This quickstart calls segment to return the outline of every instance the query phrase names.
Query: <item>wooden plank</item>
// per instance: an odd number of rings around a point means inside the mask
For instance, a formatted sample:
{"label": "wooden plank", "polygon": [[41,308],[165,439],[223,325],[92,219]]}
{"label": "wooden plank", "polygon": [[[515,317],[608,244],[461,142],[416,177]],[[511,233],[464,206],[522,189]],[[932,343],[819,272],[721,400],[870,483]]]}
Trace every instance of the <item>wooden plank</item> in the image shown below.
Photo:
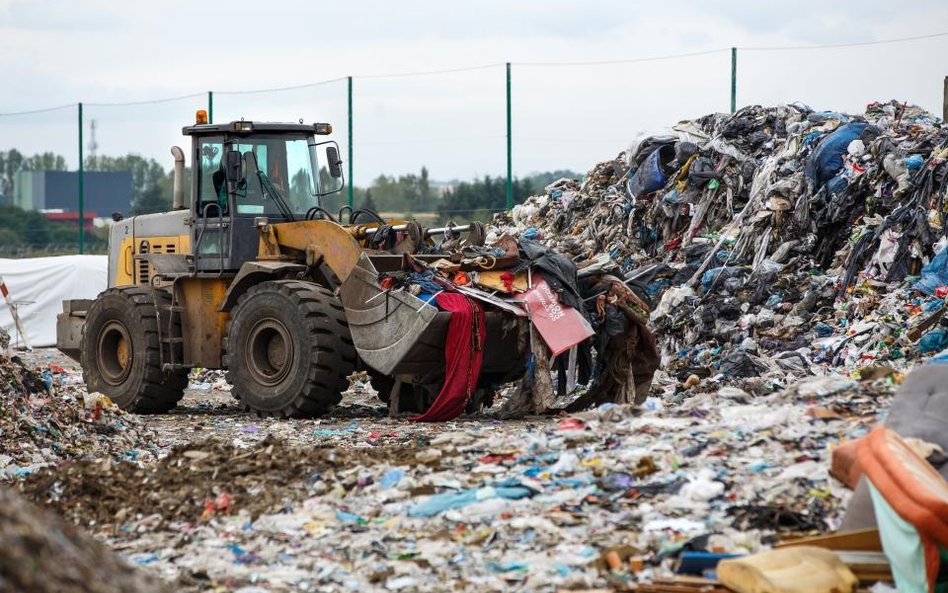
{"label": "wooden plank", "polygon": [[641,584],[630,590],[645,593],[732,593],[727,589],[711,585],[700,587],[685,585],[657,584],[659,585]]}
{"label": "wooden plank", "polygon": [[690,585],[696,586],[715,585],[720,585],[718,581],[696,576],[686,575],[679,575],[674,577],[657,577],[653,579],[653,583],[658,584],[667,584]]}
{"label": "wooden plank", "polygon": [[882,572],[862,571],[852,571],[861,584],[867,584],[865,585],[873,584],[880,581],[890,583],[894,582],[894,578],[891,571]]}
{"label": "wooden plank", "polygon": [[682,575],[671,578],[656,577],[652,583],[640,584],[632,588],[633,591],[640,591],[644,593],[730,593],[729,590],[720,585],[719,581],[691,576]]}
{"label": "wooden plank", "polygon": [[890,565],[888,558],[884,552],[866,551],[836,550],[836,556],[844,563],[851,567],[871,567],[875,569],[887,569]]}
{"label": "wooden plank", "polygon": [[856,576],[863,584],[881,580],[891,582],[893,578],[888,558],[883,552],[851,551],[835,551],[837,556]]}
{"label": "wooden plank", "polygon": [[861,551],[882,551],[882,547],[878,529],[865,529],[845,532],[841,532],[820,536],[802,538],[778,543],[774,547],[779,548],[806,545],[820,547],[832,550]]}

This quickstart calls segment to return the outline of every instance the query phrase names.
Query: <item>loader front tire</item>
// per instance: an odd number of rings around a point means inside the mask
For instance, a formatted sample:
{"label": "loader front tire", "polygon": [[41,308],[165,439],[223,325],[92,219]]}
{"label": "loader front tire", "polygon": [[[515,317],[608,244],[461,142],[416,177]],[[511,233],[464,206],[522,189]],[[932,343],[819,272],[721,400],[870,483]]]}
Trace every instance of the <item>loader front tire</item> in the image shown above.
{"label": "loader front tire", "polygon": [[99,392],[107,396],[122,409],[137,413],[164,413],[175,407],[183,395],[188,383],[187,374],[179,372],[163,373],[160,352],[159,330],[168,331],[164,326],[159,329],[159,319],[168,319],[158,309],[171,303],[167,292],[145,287],[110,288],[99,295],[88,309],[82,335],[81,364],[87,389],[91,392]]}
{"label": "loader front tire", "polygon": [[261,283],[249,289],[239,300],[231,315],[224,344],[224,363],[233,379],[233,394],[248,409],[267,416],[292,417],[311,417],[326,413],[341,400],[341,395],[348,385],[347,378],[355,368],[356,354],[341,303],[330,291],[315,283],[292,280],[275,280]]}

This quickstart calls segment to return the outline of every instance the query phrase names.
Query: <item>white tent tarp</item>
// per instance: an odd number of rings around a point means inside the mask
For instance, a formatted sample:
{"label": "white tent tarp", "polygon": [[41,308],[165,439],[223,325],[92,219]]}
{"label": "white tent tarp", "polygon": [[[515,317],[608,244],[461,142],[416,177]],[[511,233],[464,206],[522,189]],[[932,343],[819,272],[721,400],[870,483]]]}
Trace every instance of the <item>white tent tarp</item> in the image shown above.
{"label": "white tent tarp", "polygon": [[[107,288],[107,277],[108,257],[103,255],[74,255],[68,256],[16,259],[0,259],[0,273],[15,304],[32,347],[56,346],[56,317],[62,310],[62,301],[72,299],[91,299]],[[0,299],[0,325],[10,333],[12,346],[16,344],[17,332],[7,304]]]}

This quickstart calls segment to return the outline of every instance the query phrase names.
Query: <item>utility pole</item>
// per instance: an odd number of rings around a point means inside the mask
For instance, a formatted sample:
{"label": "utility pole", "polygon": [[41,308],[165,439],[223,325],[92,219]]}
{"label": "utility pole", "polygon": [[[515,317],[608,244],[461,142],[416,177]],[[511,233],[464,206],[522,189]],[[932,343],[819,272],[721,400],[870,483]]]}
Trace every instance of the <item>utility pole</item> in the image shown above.
{"label": "utility pole", "polygon": [[87,146],[90,157],[90,160],[94,163],[96,159],[98,144],[96,140],[96,136],[97,120],[93,118],[90,122],[90,138],[89,142]]}

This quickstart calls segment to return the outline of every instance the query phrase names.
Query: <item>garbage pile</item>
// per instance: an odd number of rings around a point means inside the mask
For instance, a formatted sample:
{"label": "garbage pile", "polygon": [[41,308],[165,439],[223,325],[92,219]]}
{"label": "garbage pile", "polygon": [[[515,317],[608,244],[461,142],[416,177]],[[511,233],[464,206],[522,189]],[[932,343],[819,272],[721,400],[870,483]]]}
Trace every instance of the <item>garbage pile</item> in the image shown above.
{"label": "garbage pile", "polygon": [[[162,573],[179,591],[348,591],[352,590],[427,591],[466,590],[475,585],[480,591],[543,591],[610,586],[618,588],[672,574],[685,552],[753,553],[765,548],[782,535],[819,533],[837,528],[850,493],[828,477],[830,452],[843,441],[867,434],[900,378],[892,373],[861,381],[838,375],[811,378],[763,398],[729,387],[672,406],[652,397],[641,407],[608,404],[577,414],[523,421],[464,420],[428,426],[389,418],[326,418],[319,421],[271,421],[265,427],[273,436],[252,440],[245,429],[261,422],[253,418],[210,441],[182,444],[163,459],[143,467],[77,460],[19,483],[27,497],[94,531],[135,563]],[[180,418],[176,431],[185,431],[202,419]]]}
{"label": "garbage pile", "polygon": [[564,178],[548,186],[545,193],[495,217],[493,233],[534,239],[570,255],[581,271],[585,265],[601,266],[606,256],[625,282],[651,306],[650,326],[659,339],[669,392],[713,379],[759,378],[761,389],[772,389],[824,367],[859,367],[883,362],[895,365],[948,346],[948,333],[930,319],[942,308],[948,282],[948,254],[944,220],[948,179],[948,131],[936,117],[915,106],[894,101],[870,104],[861,116],[814,110],[799,104],[771,107],[749,106],[731,115],[715,114],[676,124],[668,133],[641,137],[615,159],[597,164],[581,182]]}
{"label": "garbage pile", "polygon": [[207,390],[230,391],[232,387],[228,380],[226,371],[217,369],[194,368],[189,375],[189,388],[202,391]]}
{"label": "garbage pile", "polygon": [[139,417],[122,412],[105,395],[86,393],[76,377],[58,365],[48,365],[44,370],[25,363],[18,357],[0,356],[0,483],[17,479],[67,459],[90,457],[135,461],[154,456],[157,444],[154,435]]}
{"label": "garbage pile", "polygon": [[131,591],[150,593],[172,591],[169,587],[154,575],[130,565],[105,545],[52,513],[41,510],[7,488],[0,488],[0,541],[4,541],[4,550],[0,557],[0,589],[7,591],[28,591],[36,593],[121,593]]}

